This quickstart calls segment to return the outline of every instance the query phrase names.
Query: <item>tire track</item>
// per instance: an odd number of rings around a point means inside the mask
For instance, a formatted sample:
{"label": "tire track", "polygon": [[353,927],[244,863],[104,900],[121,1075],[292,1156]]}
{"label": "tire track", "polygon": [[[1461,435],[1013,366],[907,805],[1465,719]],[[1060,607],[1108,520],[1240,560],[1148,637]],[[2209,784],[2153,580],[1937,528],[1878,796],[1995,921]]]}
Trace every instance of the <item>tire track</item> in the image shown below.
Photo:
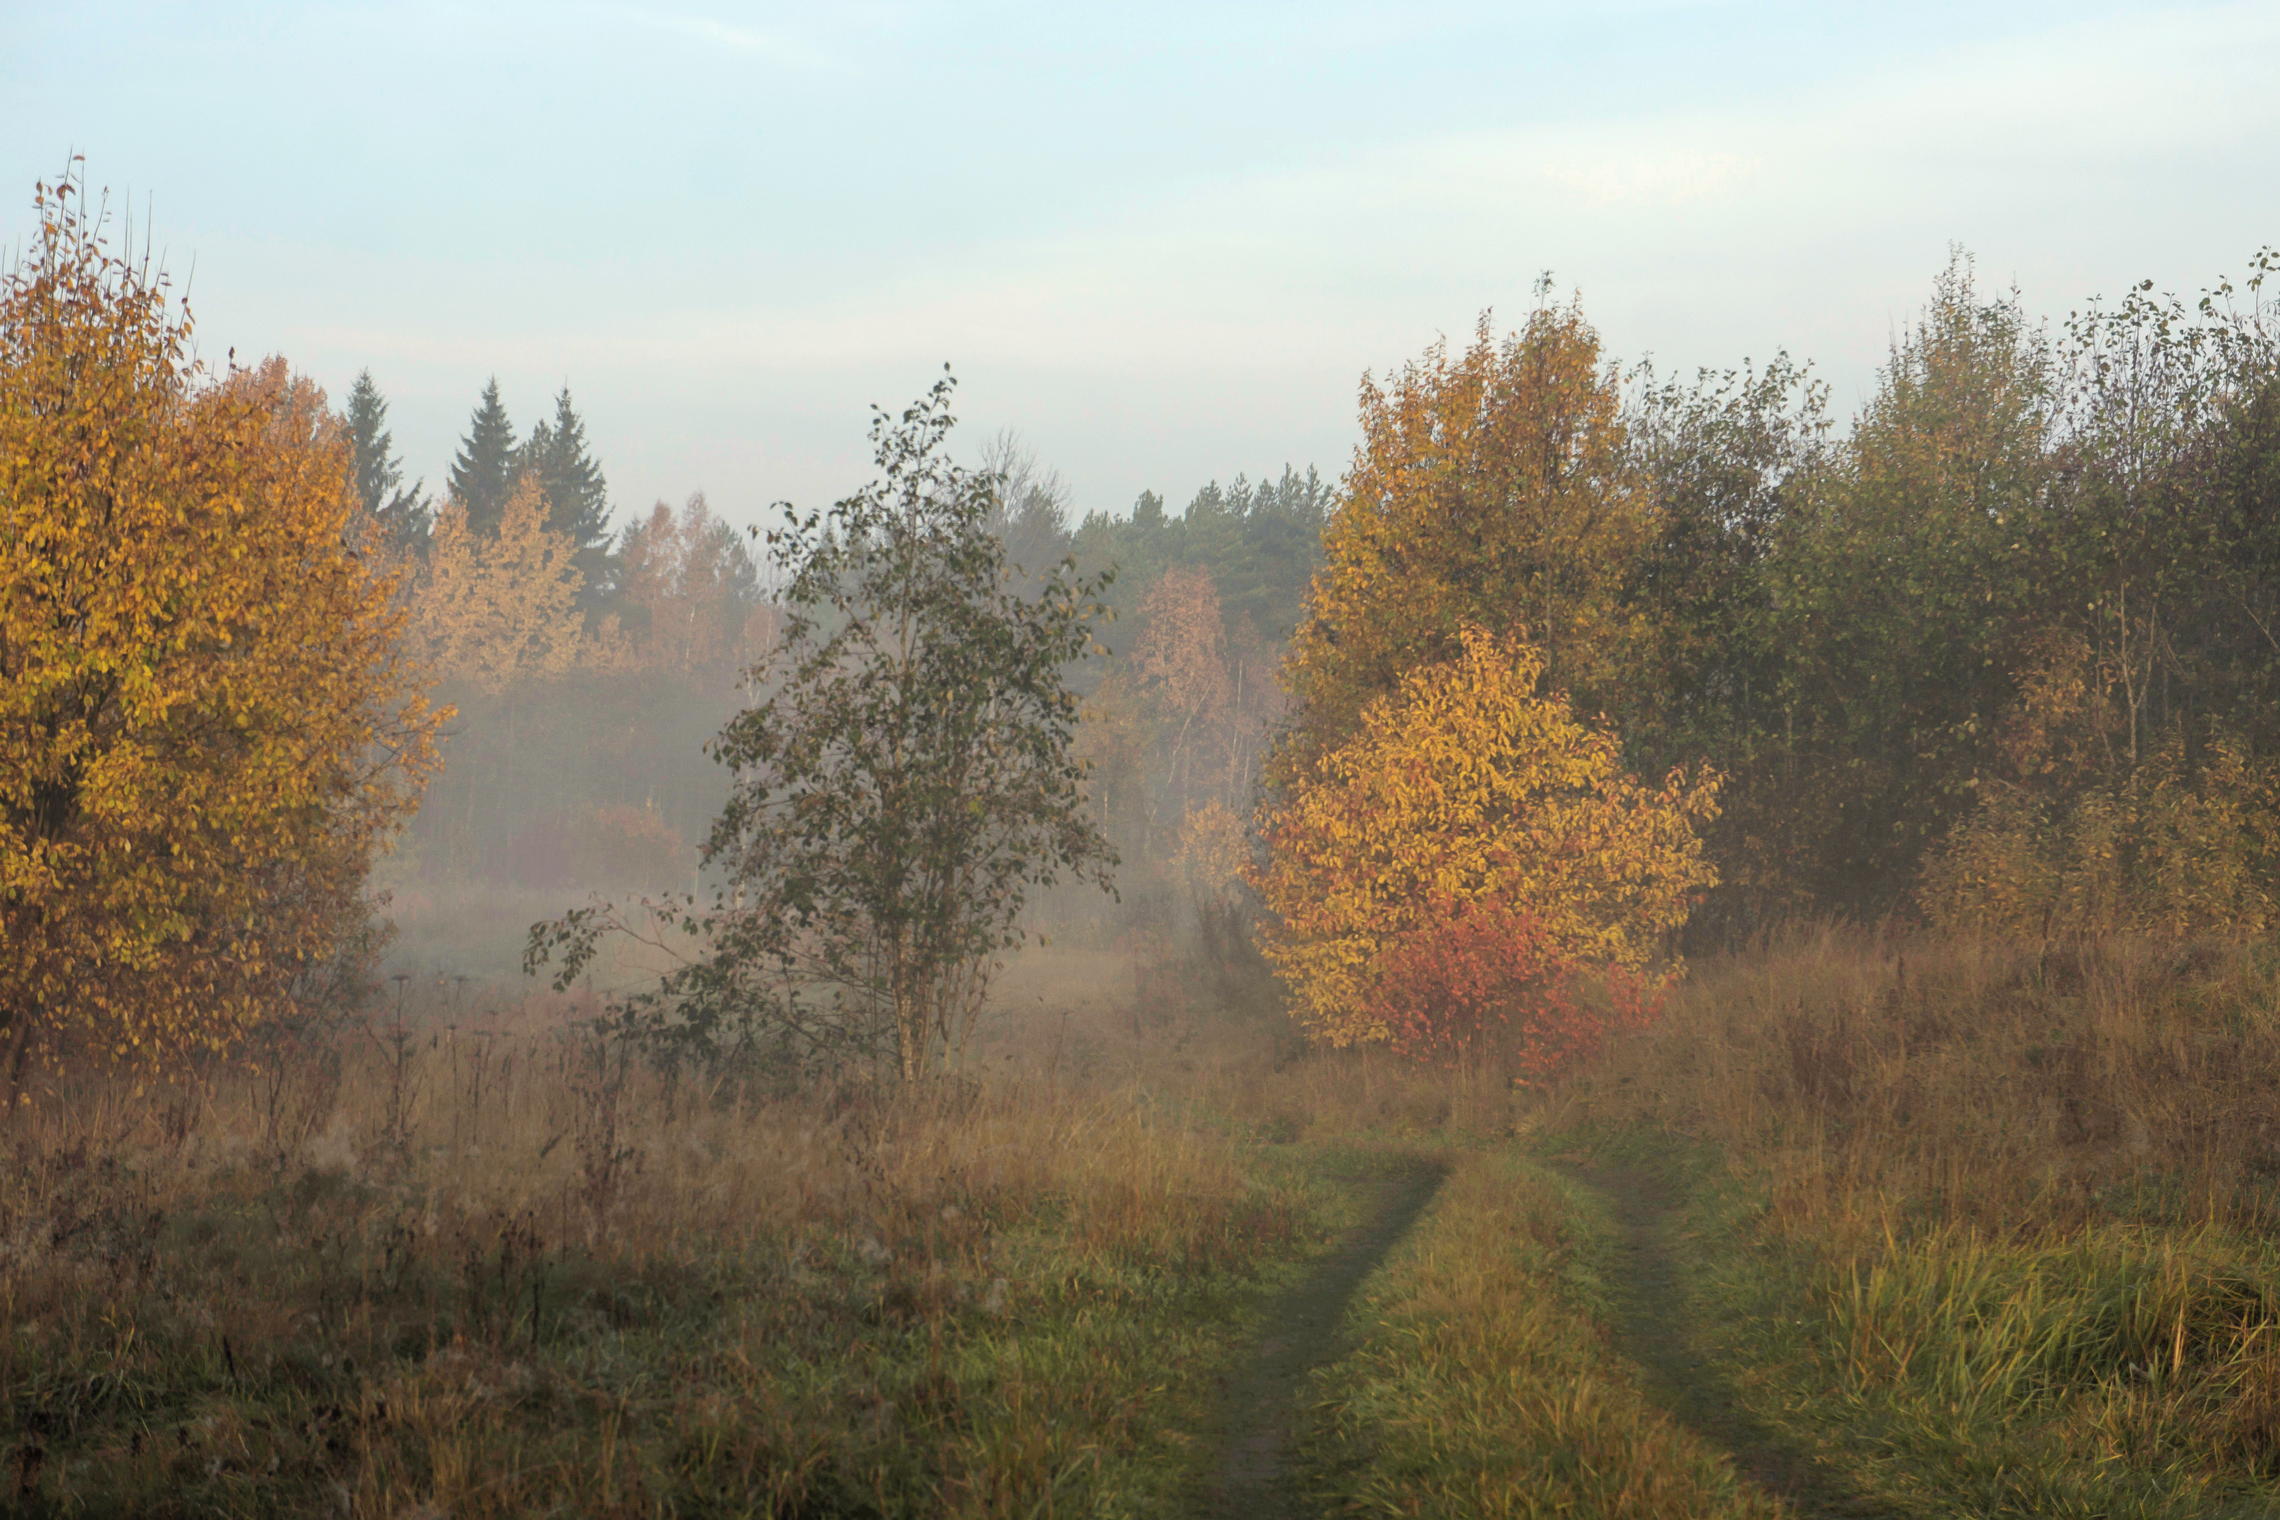
{"label": "tire track", "polygon": [[1864,1496],[1824,1464],[1746,1411],[1731,1382],[1702,1351],[1683,1289],[1677,1223],[1681,1201],[1668,1182],[1638,1169],[1570,1166],[1567,1173],[1603,1197],[1617,1229],[1611,1282],[1616,1349],[1645,1371],[1649,1390],[1674,1417],[1697,1436],[1727,1452],[1742,1478],[1790,1505],[1803,1520],[1903,1520],[1902,1514]]}
{"label": "tire track", "polygon": [[1349,1350],[1342,1321],[1362,1282],[1414,1225],[1445,1177],[1445,1167],[1421,1162],[1398,1176],[1359,1184],[1355,1190],[1363,1205],[1363,1221],[1346,1231],[1300,1286],[1279,1297],[1271,1307],[1250,1362],[1225,1391],[1221,1422],[1222,1455],[1201,1514],[1209,1520],[1296,1520],[1307,1513],[1293,1487],[1292,1443],[1298,1399],[1310,1372]]}

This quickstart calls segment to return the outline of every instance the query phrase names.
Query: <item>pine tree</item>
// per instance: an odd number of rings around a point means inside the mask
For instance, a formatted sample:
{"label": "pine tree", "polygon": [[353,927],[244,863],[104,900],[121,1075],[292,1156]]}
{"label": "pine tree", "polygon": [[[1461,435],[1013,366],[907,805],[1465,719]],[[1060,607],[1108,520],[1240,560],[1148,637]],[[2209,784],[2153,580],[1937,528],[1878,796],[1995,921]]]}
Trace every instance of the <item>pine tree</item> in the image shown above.
{"label": "pine tree", "polygon": [[513,427],[501,400],[495,376],[486,385],[450,473],[450,493],[464,505],[467,524],[472,531],[487,536],[496,533],[517,472],[517,456]]}
{"label": "pine tree", "polygon": [[387,404],[368,370],[360,372],[350,392],[344,418],[351,448],[350,481],[352,499],[361,507],[367,523],[378,529],[378,542],[395,551],[416,551],[427,539],[432,515],[421,495],[421,481],[403,489],[401,462],[392,452],[392,437],[386,427]]}

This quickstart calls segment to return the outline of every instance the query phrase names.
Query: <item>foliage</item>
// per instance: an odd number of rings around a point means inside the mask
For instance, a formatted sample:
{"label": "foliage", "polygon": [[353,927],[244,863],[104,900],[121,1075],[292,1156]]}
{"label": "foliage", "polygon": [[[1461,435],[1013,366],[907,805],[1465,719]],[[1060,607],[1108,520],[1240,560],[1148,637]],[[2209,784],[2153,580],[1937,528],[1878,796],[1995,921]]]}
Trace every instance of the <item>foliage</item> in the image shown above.
{"label": "foliage", "polygon": [[1766,568],[1780,613],[1782,753],[1764,780],[1778,787],[1791,824],[1774,847],[1790,855],[1806,891],[1819,902],[1865,908],[1904,889],[1925,847],[1960,814],[1991,757],[1991,715],[2009,705],[2031,622],[2060,578],[2052,554],[2057,378],[2048,343],[2027,321],[2015,296],[1983,300],[1960,254],[1939,280],[1930,308],[1899,340],[1836,468],[1817,473],[1785,512],[1782,548]]}
{"label": "foliage", "polygon": [[574,408],[567,385],[557,394],[552,421],[539,421],[512,460],[515,473],[534,475],[545,507],[544,519],[548,530],[570,541],[587,604],[598,606],[610,559],[609,503],[606,479],[598,462],[591,455],[583,421]]}
{"label": "foliage", "polygon": [[19,1060],[31,1042],[59,1035],[124,1054],[219,1045],[287,1006],[295,983],[361,930],[365,871],[433,768],[436,715],[401,650],[391,586],[350,553],[349,450],[319,391],[275,361],[210,380],[188,358],[190,319],[169,301],[165,277],[112,251],[74,178],[39,191],[39,227],[25,260],[0,286],[0,945],[0,1038]]}
{"label": "foliage", "polygon": [[741,534],[711,512],[701,492],[690,497],[678,515],[660,501],[646,519],[629,524],[619,541],[612,613],[624,641],[623,660],[638,668],[707,677],[723,683],[757,657],[770,635],[771,616],[760,597],[757,570]]}
{"label": "foliage", "polygon": [[[705,846],[705,861],[722,879],[709,907],[683,906],[677,927],[698,939],[699,953],[626,1008],[638,1025],[674,1029],[703,1052],[751,1038],[795,1060],[881,1058],[906,1082],[933,1072],[960,1050],[1001,952],[1021,941],[1020,912],[1031,891],[1067,875],[1104,882],[1111,855],[1085,807],[1072,739],[1079,708],[1063,672],[1088,651],[1100,584],[1065,565],[1031,598],[1013,589],[1003,543],[989,528],[1001,481],[957,469],[940,452],[952,422],[948,378],[896,419],[880,414],[872,430],[880,480],[822,513],[802,513],[767,541],[786,582],[782,635],[755,674],[763,698],[730,721],[712,747],[734,776],[730,799]],[[559,954],[563,983],[578,974],[615,920],[602,910],[582,910],[532,930],[530,966]]]}
{"label": "foliage", "polygon": [[1000,431],[984,445],[979,462],[980,472],[996,477],[1000,483],[988,528],[1002,540],[1015,572],[1031,582],[1045,580],[1072,549],[1069,519],[1070,488],[1059,472],[1045,467],[1014,432]]}
{"label": "foliage", "polygon": [[1410,671],[1395,692],[1368,703],[1355,736],[1315,761],[1263,819],[1269,857],[1257,880],[1275,922],[1265,948],[1293,994],[1299,1019],[1317,1037],[1338,1046],[1392,1038],[1377,970],[1390,945],[1458,907],[1488,901],[1528,915],[1551,955],[1586,966],[1640,970],[1658,961],[1698,894],[1716,880],[1696,832],[1715,812],[1716,778],[1692,782],[1675,770],[1660,787],[1645,786],[1623,771],[1614,735],[1577,722],[1563,696],[1542,694],[1546,657],[1516,638],[1465,628],[1456,658]]}
{"label": "foliage", "polygon": [[494,535],[477,533],[469,506],[455,496],[438,517],[425,576],[416,601],[416,629],[429,662],[440,675],[491,693],[528,680],[559,675],[571,667],[581,651],[582,625],[576,606],[578,584],[571,541],[547,528],[543,498],[536,475],[527,473],[519,479],[501,511]]}
{"label": "foliage", "polygon": [[1576,307],[1546,304],[1532,312],[1522,332],[1498,342],[1484,313],[1471,346],[1453,359],[1440,343],[1382,385],[1365,378],[1361,398],[1362,443],[1325,536],[1325,556],[1284,671],[1296,718],[1273,764],[1273,780],[1288,785],[1351,733],[1369,701],[1394,689],[1408,670],[1453,656],[1466,626],[1527,634],[1557,682],[1602,707],[1619,688],[1623,657],[1640,633],[1623,590],[1655,533],[1655,500],[1631,466],[1617,385],[1601,371],[1599,338]]}
{"label": "foliage", "polygon": [[2017,709],[2002,730],[2002,768],[1982,779],[1977,803],[1928,856],[1920,900],[1932,923],[1951,932],[2070,937],[2123,932],[2188,938],[2268,931],[2280,917],[2280,767],[2221,730],[2190,747],[2181,734],[2125,764],[2133,709],[2115,695],[2122,678],[2078,636],[2059,636],[2029,670]]}
{"label": "foliage", "polygon": [[1287,640],[1301,615],[1307,585],[1321,558],[1321,531],[1333,493],[1312,467],[1302,473],[1286,465],[1277,476],[1263,476],[1255,483],[1240,473],[1227,484],[1206,483],[1177,515],[1153,492],[1144,492],[1127,516],[1089,513],[1073,532],[1073,551],[1081,567],[1096,571],[1114,567],[1118,575],[1107,596],[1116,618],[1101,636],[1112,652],[1123,654],[1145,625],[1138,604],[1169,570],[1187,566],[1208,572],[1219,592],[1232,639],[1277,646]]}
{"label": "foliage", "polygon": [[1594,990],[1590,973],[1554,947],[1537,917],[1493,898],[1433,901],[1415,925],[1390,939],[1368,971],[1370,1004],[1385,1024],[1387,1045],[1404,1057],[1447,1062],[1489,1059],[1532,1081],[1551,1077],[1598,1053],[1609,1037],[1649,1023],[1657,1004],[1653,984],[1618,971],[1602,973]]}

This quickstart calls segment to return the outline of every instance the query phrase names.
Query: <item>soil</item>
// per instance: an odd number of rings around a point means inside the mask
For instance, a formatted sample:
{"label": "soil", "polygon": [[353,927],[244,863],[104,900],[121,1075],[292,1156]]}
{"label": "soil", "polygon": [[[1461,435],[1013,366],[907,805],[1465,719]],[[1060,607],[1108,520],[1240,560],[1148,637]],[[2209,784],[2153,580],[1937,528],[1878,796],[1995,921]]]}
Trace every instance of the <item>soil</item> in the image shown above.
{"label": "soil", "polygon": [[1354,1184],[1362,1221],[1344,1233],[1303,1283],[1271,1305],[1251,1360],[1227,1388],[1220,1425],[1223,1455],[1201,1513],[1210,1520],[1296,1520],[1310,1513],[1295,1488],[1292,1444],[1299,1399],[1309,1374],[1351,1348],[1342,1322],[1360,1284],[1412,1227],[1444,1179],[1443,1168],[1424,1163],[1394,1176]]}
{"label": "soil", "polygon": [[1706,1355],[1682,1283],[1681,1199],[1670,1183],[1648,1172],[1627,1168],[1570,1166],[1569,1173],[1605,1196],[1618,1231],[1613,1271],[1615,1349],[1644,1370],[1650,1392],[1680,1422],[1699,1437],[1727,1452],[1744,1481],[1785,1501],[1799,1516],[1843,1520],[1878,1520],[1898,1513],[1862,1497],[1809,1455],[1747,1413],[1730,1381]]}

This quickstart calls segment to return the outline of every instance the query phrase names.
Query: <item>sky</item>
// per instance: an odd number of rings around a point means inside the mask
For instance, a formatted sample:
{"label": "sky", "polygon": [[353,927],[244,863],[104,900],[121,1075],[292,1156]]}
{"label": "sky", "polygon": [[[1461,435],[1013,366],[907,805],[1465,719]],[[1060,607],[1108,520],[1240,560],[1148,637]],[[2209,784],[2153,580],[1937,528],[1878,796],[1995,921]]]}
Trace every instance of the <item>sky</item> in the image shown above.
{"label": "sky", "polygon": [[700,489],[732,521],[759,522],[778,498],[817,505],[865,480],[869,406],[901,406],[953,364],[966,450],[1007,428],[1070,483],[1078,510],[1124,511],[1143,488],[1181,504],[1203,481],[1316,464],[1334,478],[1352,455],[1357,387],[1493,311],[1516,326],[1542,273],[1579,298],[1614,356],[1686,372],[1786,351],[1813,362],[1849,411],[1957,244],[2047,318],[2138,281],[2197,292],[2280,236],[2280,2],[2217,5],[1679,0],[1104,5],[862,0],[796,5],[594,3],[158,4],[0,0],[0,250],[21,249],[34,187],[76,154],[188,288],[204,356],[282,354],[340,399],[363,367],[381,386],[408,472],[439,486],[481,386],[494,374],[520,428],[569,385],[623,515]]}

